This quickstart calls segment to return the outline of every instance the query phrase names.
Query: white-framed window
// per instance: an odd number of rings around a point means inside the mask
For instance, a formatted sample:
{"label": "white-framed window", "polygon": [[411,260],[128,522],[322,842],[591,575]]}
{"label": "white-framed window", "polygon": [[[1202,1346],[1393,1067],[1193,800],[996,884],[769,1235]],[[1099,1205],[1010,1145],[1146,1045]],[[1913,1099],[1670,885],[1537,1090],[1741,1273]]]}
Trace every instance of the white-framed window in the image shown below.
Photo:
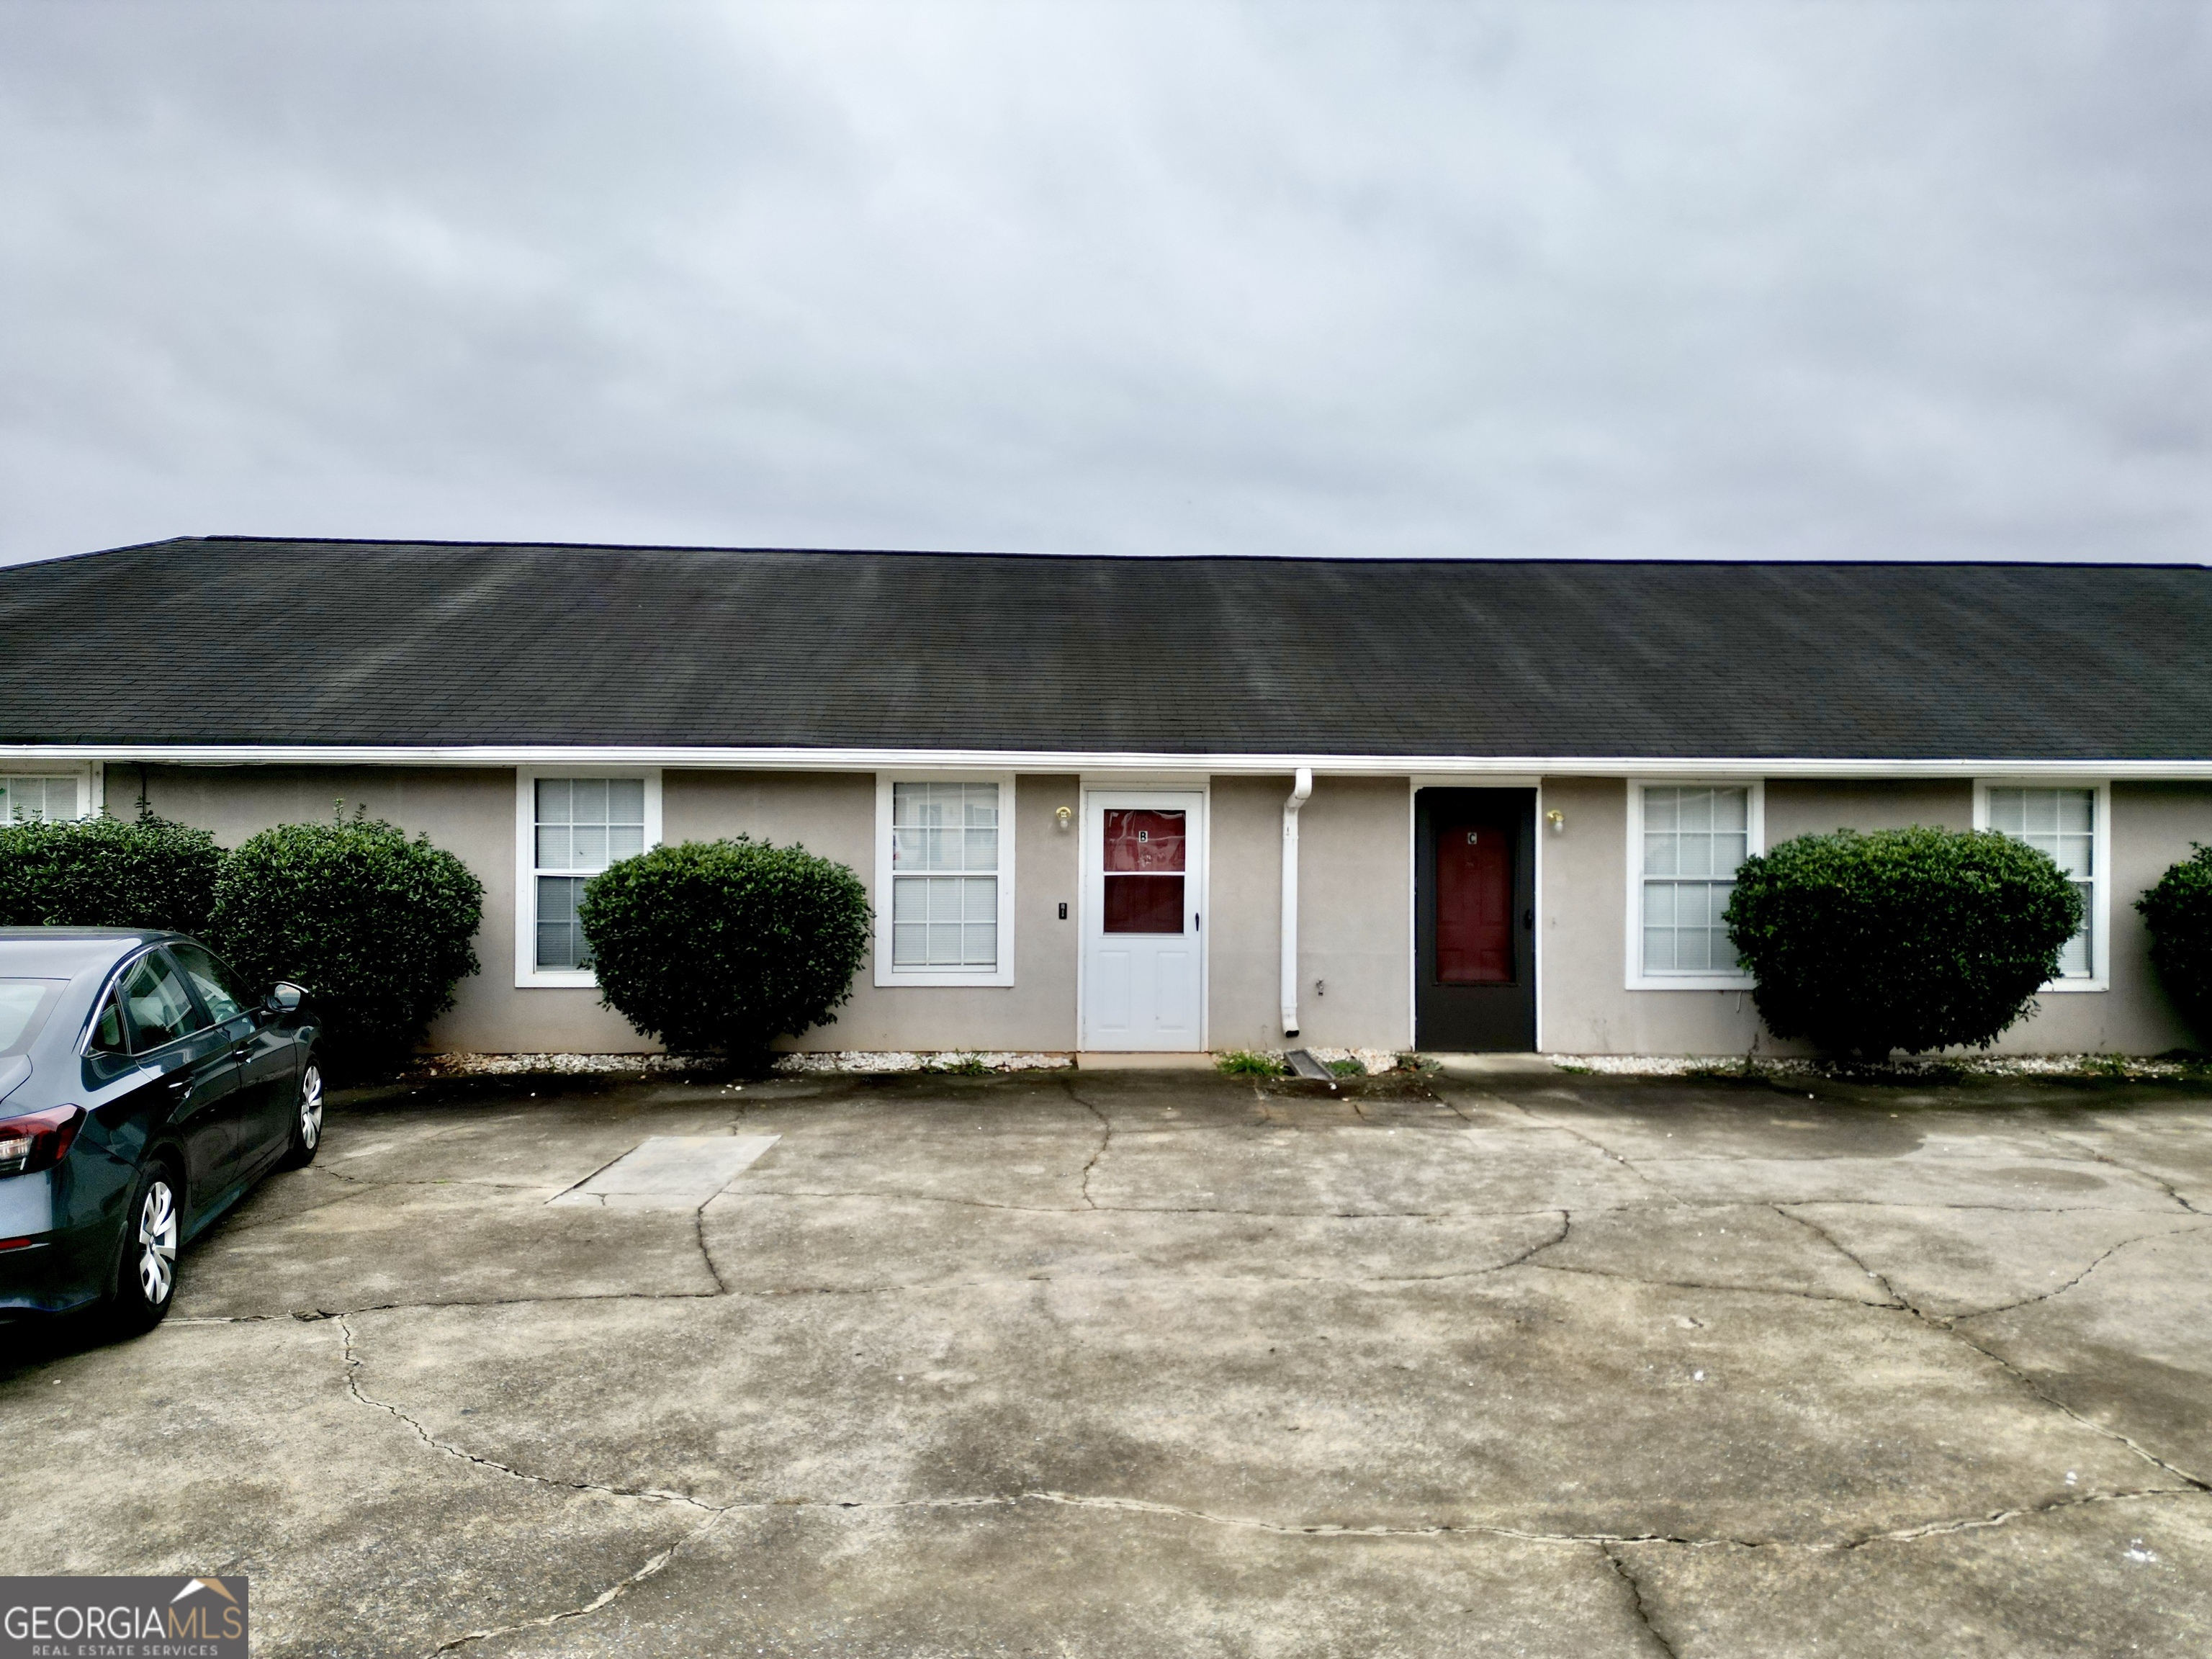
{"label": "white-framed window", "polygon": [[0,824],[40,820],[58,822],[87,817],[91,809],[89,774],[82,770],[64,773],[9,774],[0,775]]}
{"label": "white-framed window", "polygon": [[1754,982],[1740,967],[1723,917],[1733,891],[1735,872],[1746,858],[1763,851],[1763,784],[1757,781],[1628,781],[1626,986],[1632,989],[1741,989]]}
{"label": "white-framed window", "polygon": [[1974,827],[2001,830],[2047,853],[2075,882],[2084,900],[2082,927],[2062,950],[2059,975],[2043,988],[2055,992],[2108,990],[2110,790],[2105,782],[2051,784],[2039,781],[1978,780],[1975,787]]}
{"label": "white-framed window", "polygon": [[585,881],[612,863],[659,844],[661,838],[661,778],[658,769],[522,769],[517,771],[516,921],[516,982],[519,987],[592,987],[596,981],[575,910]]}
{"label": "white-framed window", "polygon": [[878,985],[1012,985],[1015,781],[1012,775],[878,775],[875,981]]}

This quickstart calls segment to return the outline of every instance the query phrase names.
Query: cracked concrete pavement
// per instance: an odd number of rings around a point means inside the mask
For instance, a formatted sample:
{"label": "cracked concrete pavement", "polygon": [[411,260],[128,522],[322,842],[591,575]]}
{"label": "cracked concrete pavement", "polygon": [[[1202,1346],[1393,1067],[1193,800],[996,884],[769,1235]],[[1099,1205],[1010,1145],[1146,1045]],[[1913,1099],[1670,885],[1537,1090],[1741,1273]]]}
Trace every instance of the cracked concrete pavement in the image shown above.
{"label": "cracked concrete pavement", "polygon": [[[104,1346],[70,1329],[7,1332],[0,1402],[15,1451],[0,1479],[16,1572],[247,1572],[260,1655],[840,1654],[2196,1655],[2212,1640],[2212,1100],[2171,1085],[1977,1083],[1948,1089],[1528,1075],[1319,1085],[1121,1073],[716,1083],[521,1080],[363,1091],[334,1101],[322,1160],[270,1181],[186,1256],[176,1313],[150,1336]],[[651,1139],[778,1137],[697,1207],[551,1203]]]}

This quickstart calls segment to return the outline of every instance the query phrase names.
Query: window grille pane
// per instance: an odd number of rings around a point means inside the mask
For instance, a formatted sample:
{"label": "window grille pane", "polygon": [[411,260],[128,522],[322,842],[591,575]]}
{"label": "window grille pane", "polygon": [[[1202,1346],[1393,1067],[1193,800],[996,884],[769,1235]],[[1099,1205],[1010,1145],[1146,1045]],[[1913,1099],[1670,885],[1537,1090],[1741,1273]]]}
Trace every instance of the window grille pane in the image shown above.
{"label": "window grille pane", "polygon": [[1737,970],[1736,953],[1723,918],[1733,890],[1733,881],[1653,880],[1644,883],[1644,970],[1647,975],[1731,973]]}
{"label": "window grille pane", "polygon": [[596,873],[617,860],[638,854],[644,850],[644,782],[641,779],[543,779],[538,781],[536,854],[538,869]]}
{"label": "window grille pane", "polygon": [[1733,890],[1733,875],[1749,854],[1747,787],[1646,787],[1644,793],[1644,972],[1650,975],[1732,973],[1737,970],[1736,953],[1721,919]]}
{"label": "window grille pane", "polygon": [[586,881],[582,878],[541,876],[537,878],[538,918],[537,966],[542,969],[578,969],[590,967],[589,952],[575,909]]}
{"label": "window grille pane", "polygon": [[2059,964],[2059,977],[2094,977],[2091,917],[2094,914],[2094,884],[2086,881],[2075,884],[2082,898],[2083,924],[2062,948]]}
{"label": "window grille pane", "polygon": [[902,969],[963,969],[988,970],[997,968],[996,936],[998,885],[996,877],[899,876],[892,883],[892,966]]}
{"label": "window grille pane", "polygon": [[892,809],[893,863],[895,870],[957,872],[994,872],[998,866],[999,786],[994,784],[894,783]]}
{"label": "window grille pane", "polygon": [[2084,901],[2081,927],[2061,951],[2059,974],[2060,978],[2094,978],[2093,944],[2095,853],[2095,790],[2076,788],[1991,788],[1988,793],[1990,825],[2046,853],[2075,883]]}
{"label": "window grille pane", "polygon": [[32,775],[0,778],[0,823],[56,822],[74,820],[77,815],[77,781],[76,778]]}

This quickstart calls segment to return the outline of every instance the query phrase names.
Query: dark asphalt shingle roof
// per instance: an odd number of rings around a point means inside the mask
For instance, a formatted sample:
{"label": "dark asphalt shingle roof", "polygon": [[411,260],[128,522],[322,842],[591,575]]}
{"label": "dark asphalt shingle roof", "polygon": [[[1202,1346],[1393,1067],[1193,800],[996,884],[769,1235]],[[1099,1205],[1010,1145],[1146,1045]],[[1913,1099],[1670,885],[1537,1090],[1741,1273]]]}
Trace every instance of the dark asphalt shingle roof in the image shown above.
{"label": "dark asphalt shingle roof", "polygon": [[2212,757],[2212,575],[2201,567],[1116,558],[186,538],[0,571],[0,743],[154,744],[635,744],[1416,756],[2164,759]]}

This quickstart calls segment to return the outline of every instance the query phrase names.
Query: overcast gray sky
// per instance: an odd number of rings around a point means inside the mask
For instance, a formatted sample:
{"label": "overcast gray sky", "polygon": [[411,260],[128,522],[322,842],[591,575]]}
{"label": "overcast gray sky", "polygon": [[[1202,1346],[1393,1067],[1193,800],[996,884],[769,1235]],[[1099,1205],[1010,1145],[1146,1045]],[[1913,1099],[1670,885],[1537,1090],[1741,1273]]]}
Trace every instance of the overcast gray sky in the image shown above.
{"label": "overcast gray sky", "polygon": [[2212,6],[2156,3],[1385,4],[638,4],[0,1],[0,561],[197,532],[1158,553],[2205,559],[2212,547]]}

